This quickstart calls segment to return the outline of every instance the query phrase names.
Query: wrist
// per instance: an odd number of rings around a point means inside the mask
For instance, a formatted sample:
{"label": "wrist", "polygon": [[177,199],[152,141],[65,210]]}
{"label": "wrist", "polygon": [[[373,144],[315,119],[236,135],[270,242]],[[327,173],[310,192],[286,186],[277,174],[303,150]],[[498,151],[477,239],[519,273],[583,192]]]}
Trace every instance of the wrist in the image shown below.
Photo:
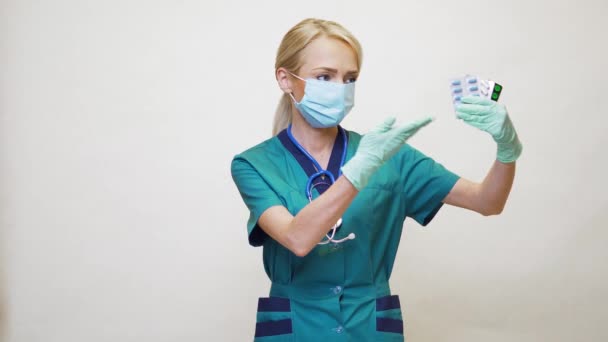
{"label": "wrist", "polygon": [[355,155],[352,159],[347,162],[341,169],[342,173],[349,182],[360,192],[368,183],[371,176],[375,171],[377,167],[372,163],[359,156]]}
{"label": "wrist", "polygon": [[497,160],[503,163],[510,163],[514,162],[518,159],[521,154],[523,150],[523,146],[516,135],[514,139],[507,143],[497,143]]}

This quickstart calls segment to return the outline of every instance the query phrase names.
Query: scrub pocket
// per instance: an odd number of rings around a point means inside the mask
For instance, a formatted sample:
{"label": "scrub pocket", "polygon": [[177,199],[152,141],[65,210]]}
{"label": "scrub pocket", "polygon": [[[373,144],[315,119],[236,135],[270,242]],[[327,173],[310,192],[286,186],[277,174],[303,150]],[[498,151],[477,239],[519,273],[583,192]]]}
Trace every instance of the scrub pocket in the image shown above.
{"label": "scrub pocket", "polygon": [[399,298],[397,295],[391,295],[382,297],[376,299],[376,332],[379,341],[404,341],[404,333],[402,313]]}
{"label": "scrub pocket", "polygon": [[278,342],[294,341],[292,318],[291,303],[289,298],[277,297],[261,297],[258,302],[255,337],[254,341],[267,342],[273,341]]}

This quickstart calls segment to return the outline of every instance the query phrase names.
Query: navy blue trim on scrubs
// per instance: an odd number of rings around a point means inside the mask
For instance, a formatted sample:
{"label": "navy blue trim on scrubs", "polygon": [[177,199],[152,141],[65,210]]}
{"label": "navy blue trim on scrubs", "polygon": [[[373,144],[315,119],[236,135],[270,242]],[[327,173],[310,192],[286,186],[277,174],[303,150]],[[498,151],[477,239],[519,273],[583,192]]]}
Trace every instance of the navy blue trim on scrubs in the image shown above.
{"label": "navy blue trim on scrubs", "polygon": [[378,311],[382,311],[401,308],[400,303],[400,301],[398,295],[394,295],[390,296],[391,295],[382,297],[376,299],[376,310]]}
{"label": "navy blue trim on scrubs", "polygon": [[256,223],[255,227],[251,232],[249,236],[249,241],[252,246],[262,246],[263,244],[267,237],[268,239],[268,234]]}
{"label": "navy blue trim on scrubs", "polygon": [[377,331],[397,333],[399,334],[403,334],[403,322],[402,320],[387,318],[382,318],[378,317],[377,319],[376,317],[376,329]]}
{"label": "navy blue trim on scrubs", "polygon": [[[376,331],[389,332],[394,333],[403,334],[403,322],[402,320],[385,317],[376,317]],[[395,309],[401,309],[400,302],[398,295],[390,295],[382,297],[376,299],[376,311],[383,311]]]}
{"label": "navy blue trim on scrubs", "polygon": [[290,302],[289,298],[275,297],[264,297],[258,299],[258,307],[257,312],[291,312]]}
{"label": "navy blue trim on scrubs", "polygon": [[255,336],[256,338],[260,337],[281,335],[286,334],[290,334],[293,332],[292,325],[292,319],[282,319],[284,320],[271,321],[256,323],[256,327]]}
{"label": "navy blue trim on scrubs", "polygon": [[[308,176],[309,177],[318,171],[315,169],[314,165],[305,154],[300,151],[289,138],[287,134],[287,130],[285,129],[278,134],[278,137],[283,146],[291,153]],[[341,165],[341,159],[343,154],[344,144],[343,137],[338,130],[328,165],[328,169],[334,176],[337,179],[340,172]],[[315,184],[320,184],[314,187],[321,194],[329,188],[320,178],[315,180]],[[345,131],[348,137],[348,131]]]}

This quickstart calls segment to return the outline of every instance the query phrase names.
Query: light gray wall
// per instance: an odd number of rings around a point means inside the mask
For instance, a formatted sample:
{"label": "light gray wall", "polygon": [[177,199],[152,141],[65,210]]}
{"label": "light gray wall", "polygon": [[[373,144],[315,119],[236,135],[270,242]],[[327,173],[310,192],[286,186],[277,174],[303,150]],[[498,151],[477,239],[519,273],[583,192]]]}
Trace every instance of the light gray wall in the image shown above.
{"label": "light gray wall", "polygon": [[480,181],[494,159],[495,145],[489,136],[455,120],[448,95],[447,78],[469,72],[494,79],[506,86],[502,97],[525,145],[512,194],[504,214],[490,218],[446,206],[426,230],[408,219],[392,280],[393,291],[401,295],[409,341],[606,341],[608,254],[606,250],[608,211],[606,196],[606,104],[608,8],[606,1],[336,1],[241,1],[22,1],[0,2],[0,176],[1,328],[5,342],[197,341],[243,341],[252,339],[257,298],[267,294],[268,284],[261,262],[261,250],[248,247],[245,226],[247,212],[228,173],[231,156],[269,137],[274,109],[280,94],[273,75],[274,54],[283,34],[301,19],[312,16],[338,20],[359,37],[365,50],[364,66],[357,87],[357,105],[344,123],[347,128],[364,132],[388,115],[397,115],[401,123],[430,113],[438,118],[410,143],[464,177]]}

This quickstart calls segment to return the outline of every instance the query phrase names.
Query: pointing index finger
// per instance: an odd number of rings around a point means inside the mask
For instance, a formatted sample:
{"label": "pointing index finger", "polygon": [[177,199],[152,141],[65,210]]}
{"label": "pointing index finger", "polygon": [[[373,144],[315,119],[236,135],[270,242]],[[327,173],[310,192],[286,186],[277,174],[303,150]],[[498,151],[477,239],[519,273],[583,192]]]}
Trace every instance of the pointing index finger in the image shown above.
{"label": "pointing index finger", "polygon": [[434,119],[431,117],[427,117],[425,118],[419,119],[412,122],[403,126],[405,129],[407,126],[407,130],[416,130],[421,128],[427,125],[433,121]]}
{"label": "pointing index finger", "polygon": [[434,120],[430,117],[420,119],[400,126],[396,128],[394,128],[394,130],[398,135],[411,136],[416,133],[419,129],[427,125]]}

